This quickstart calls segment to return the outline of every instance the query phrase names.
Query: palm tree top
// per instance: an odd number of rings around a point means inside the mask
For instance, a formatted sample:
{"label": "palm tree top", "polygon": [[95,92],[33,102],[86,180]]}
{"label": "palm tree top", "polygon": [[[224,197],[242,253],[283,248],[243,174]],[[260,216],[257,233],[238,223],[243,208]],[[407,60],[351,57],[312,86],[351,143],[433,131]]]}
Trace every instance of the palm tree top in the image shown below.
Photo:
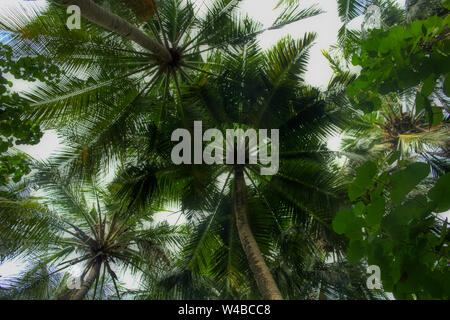
{"label": "palm tree top", "polygon": [[[170,243],[176,246],[179,239],[177,228],[162,224],[156,225],[152,222],[151,215],[128,211],[122,208],[116,201],[112,201],[109,193],[93,183],[77,187],[60,176],[56,168],[43,164],[39,164],[39,170],[33,180],[46,195],[41,205],[34,200],[9,200],[2,197],[0,207],[0,218],[2,222],[2,239],[8,242],[9,256],[19,255],[24,256],[30,253],[46,264],[54,266],[49,276],[56,274],[76,265],[82,266],[81,289],[63,290],[59,298],[66,299],[81,299],[85,296],[95,280],[94,293],[100,280],[104,281],[105,274],[111,277],[117,295],[120,299],[117,268],[129,269],[134,273],[139,272],[142,277],[152,273],[152,268],[167,268],[170,253],[164,247]],[[99,273],[103,267],[103,274]],[[21,229],[16,229],[19,224]]]}

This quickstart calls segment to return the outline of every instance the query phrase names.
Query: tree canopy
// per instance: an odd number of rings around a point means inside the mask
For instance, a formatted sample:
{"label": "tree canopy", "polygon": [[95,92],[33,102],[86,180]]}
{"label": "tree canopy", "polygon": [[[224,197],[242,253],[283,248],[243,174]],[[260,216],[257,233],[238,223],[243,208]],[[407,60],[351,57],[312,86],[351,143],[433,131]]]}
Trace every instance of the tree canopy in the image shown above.
{"label": "tree canopy", "polygon": [[[386,299],[391,292],[396,299],[450,299],[448,212],[449,208],[449,148],[449,1],[439,1],[426,12],[416,13],[420,0],[401,8],[394,0],[337,0],[338,14],[342,22],[335,45],[323,53],[334,72],[326,89],[311,87],[305,74],[317,34],[310,32],[297,39],[288,34],[267,50],[257,40],[272,31],[324,13],[318,6],[304,7],[297,0],[273,2],[280,14],[268,28],[240,12],[241,0],[215,0],[200,10],[195,1],[174,0],[154,1],[53,0],[40,12],[11,11],[0,19],[0,28],[7,36],[1,45],[0,110],[0,260],[19,259],[28,263],[24,271],[7,282],[8,289],[0,291],[0,298],[12,299]],[[180,129],[194,137],[201,121],[203,131],[215,129],[225,137],[227,130],[253,130],[261,145],[252,150],[245,142],[242,163],[234,153],[234,163],[175,163],[171,156],[176,144],[172,134]],[[13,146],[38,144],[45,130],[55,129],[63,147],[43,162],[17,151]],[[189,155],[214,145],[217,150],[237,149],[240,142],[236,137],[219,141],[211,139],[190,143]],[[267,163],[251,162],[252,154],[264,151],[277,156],[276,170],[270,175],[261,174]],[[82,28],[70,30],[66,25],[67,5],[81,8]],[[367,270],[376,265],[381,271],[381,288],[369,287]],[[12,93],[10,77],[36,83],[30,90]],[[342,137],[339,150],[330,150],[327,141],[332,137]],[[365,15],[361,30],[350,29],[351,21]],[[75,266],[82,272],[72,284]],[[262,133],[278,129],[276,138]],[[136,281],[131,289],[129,277]]]}

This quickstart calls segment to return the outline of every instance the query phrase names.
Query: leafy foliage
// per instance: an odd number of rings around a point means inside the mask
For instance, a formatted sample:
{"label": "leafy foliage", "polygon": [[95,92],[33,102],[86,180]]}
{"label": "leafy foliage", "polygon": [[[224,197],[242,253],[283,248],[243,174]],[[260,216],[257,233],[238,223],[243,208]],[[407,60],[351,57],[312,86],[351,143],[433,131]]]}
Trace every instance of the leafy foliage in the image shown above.
{"label": "leafy foliage", "polygon": [[447,83],[450,66],[447,54],[449,50],[450,41],[448,37],[448,25],[450,20],[449,16],[442,18],[433,16],[425,20],[417,20],[406,26],[396,26],[386,31],[380,30],[373,30],[369,38],[361,43],[361,52],[353,56],[352,63],[362,67],[361,73],[357,79],[347,87],[347,92],[350,97],[356,100],[359,108],[366,112],[377,110],[381,107],[381,101],[379,95],[384,95],[390,93],[401,93],[410,88],[419,87],[415,100],[415,113],[425,112],[430,126],[438,125],[443,118],[441,108],[433,106],[433,99],[429,96],[439,87],[440,79]]}
{"label": "leafy foliage", "polygon": [[[255,40],[258,35],[322,13],[316,6],[301,9],[297,0],[280,0],[276,6],[285,6],[273,24],[266,28],[235,11],[240,1],[213,0],[199,16],[200,7],[190,1],[98,0],[99,4],[130,22],[171,55],[168,60],[138,46],[129,37],[117,35],[83,19],[83,29],[68,31],[64,24],[64,9],[53,0],[44,12],[31,15],[18,11],[1,20],[0,25],[7,32],[10,46],[2,46],[5,56],[0,65],[17,78],[43,82],[25,98],[4,90],[6,105],[22,106],[9,112],[1,128],[9,138],[5,151],[16,143],[38,143],[41,133],[38,126],[57,129],[67,147],[47,163],[37,163],[30,183],[23,188],[12,184],[0,192],[0,247],[2,256],[28,258],[33,261],[29,270],[13,280],[7,298],[47,298],[228,299],[257,299],[263,296],[245,246],[241,243],[236,196],[244,195],[249,229],[260,255],[284,299],[384,299],[383,291],[369,290],[365,284],[367,263],[381,266],[384,291],[392,291],[397,298],[448,299],[448,225],[438,215],[449,209],[448,138],[446,103],[439,107],[432,105],[443,94],[448,97],[450,83],[447,76],[448,18],[434,17],[403,27],[404,13],[393,0],[338,0],[338,9],[343,24],[336,47],[342,49],[342,60],[324,51],[335,73],[325,93],[304,82],[310,48],[317,36],[312,32],[297,40],[287,36],[264,52]],[[172,131],[182,127],[192,132],[195,120],[203,122],[204,129],[280,129],[280,167],[274,176],[260,175],[261,166],[248,163],[241,166],[241,195],[237,189],[237,165],[174,165],[170,159]],[[374,30],[370,35],[347,28],[349,23],[374,3],[381,8],[382,30]],[[153,222],[153,213],[175,206],[180,210],[174,213],[187,219],[186,225],[176,227]],[[61,274],[73,265],[82,266],[85,291],[66,290],[68,274]],[[343,130],[347,133],[345,152],[335,153],[325,148],[327,139]],[[18,154],[2,172],[18,179],[29,171]],[[121,287],[119,271],[130,272],[141,280],[136,290]],[[98,184],[101,175],[112,169],[115,177],[110,185]],[[353,52],[353,64],[363,67],[360,76],[344,66]],[[333,163],[336,154],[344,154],[349,159],[343,168]],[[37,188],[43,197],[29,197],[30,188]],[[413,108],[407,106],[414,95]]]}
{"label": "leafy foliage", "polygon": [[366,38],[344,43],[343,53],[353,51],[352,64],[361,68],[359,75],[343,67],[338,58],[324,52],[336,74],[330,83],[330,100],[337,104],[357,109],[345,132],[344,150],[356,154],[348,154],[348,167],[356,166],[355,170],[344,169],[355,177],[347,184],[348,197],[352,204],[339,211],[333,221],[333,229],[348,239],[347,260],[352,263],[363,262],[381,267],[381,277],[384,291],[393,292],[397,299],[448,299],[450,288],[448,280],[448,224],[438,214],[449,209],[445,194],[449,192],[448,175],[448,94],[445,90],[448,68],[448,16],[444,17],[434,16],[404,25],[390,26],[382,21],[382,28],[371,31]]}
{"label": "leafy foliage", "polygon": [[354,52],[359,50],[360,44],[365,36],[363,33],[357,30],[349,28],[349,24],[357,18],[366,14],[368,9],[372,6],[376,6],[380,11],[381,27],[384,29],[402,23],[405,19],[404,11],[395,0],[337,0],[338,8],[338,14],[340,19],[343,24],[338,33],[338,42],[335,48],[339,48],[342,52],[345,59],[350,59]]}
{"label": "leafy foliage", "polygon": [[340,234],[344,234],[351,240],[347,255],[348,261],[354,263],[365,257],[369,265],[378,265],[381,270],[383,289],[394,294],[397,299],[417,298],[422,299],[448,299],[450,292],[448,261],[449,230],[447,219],[443,221],[433,212],[444,212],[450,208],[446,194],[450,191],[449,174],[443,175],[429,191],[418,185],[426,179],[429,173],[428,165],[417,162],[393,171],[379,171],[375,163],[367,162],[358,169],[355,180],[349,186],[349,196],[353,203],[352,209],[340,210],[333,221],[333,229]]}
{"label": "leafy foliage", "polygon": [[30,110],[30,101],[22,97],[17,92],[11,92],[10,88],[12,84],[4,75],[9,73],[16,79],[24,80],[33,82],[37,80],[49,84],[59,79],[61,72],[59,68],[53,64],[51,60],[43,56],[31,57],[22,57],[18,58],[14,57],[12,47],[0,43],[0,136],[0,185],[6,183],[10,180],[17,182],[30,171],[26,156],[22,154],[7,154],[8,150],[15,145],[31,144],[37,144],[42,136],[39,124],[31,120],[27,120],[23,119],[23,114]]}

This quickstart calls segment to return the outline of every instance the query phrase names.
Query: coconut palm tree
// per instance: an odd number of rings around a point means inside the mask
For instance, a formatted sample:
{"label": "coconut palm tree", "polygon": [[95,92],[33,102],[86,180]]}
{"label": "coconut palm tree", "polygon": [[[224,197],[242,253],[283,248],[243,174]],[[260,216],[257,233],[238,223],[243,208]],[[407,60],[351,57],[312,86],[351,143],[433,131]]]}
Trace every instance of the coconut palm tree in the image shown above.
{"label": "coconut palm tree", "polygon": [[[109,1],[111,10],[117,10],[114,14],[91,1],[52,1],[47,9],[34,16],[18,11],[3,17],[0,27],[9,32],[9,44],[13,46],[16,54],[22,55],[42,53],[52,58],[66,74],[58,84],[39,86],[28,95],[35,109],[26,117],[36,120],[46,129],[68,128],[67,145],[78,144],[69,140],[76,134],[78,140],[84,140],[79,150],[70,150],[71,156],[65,159],[65,167],[74,169],[72,173],[83,172],[88,178],[92,173],[104,170],[121,156],[119,145],[129,145],[128,138],[136,134],[136,129],[142,121],[140,113],[159,112],[159,126],[166,114],[175,112],[182,117],[183,103],[170,104],[175,110],[167,110],[168,103],[158,104],[158,110],[152,110],[155,106],[153,100],[171,101],[179,97],[181,83],[187,83],[198,73],[216,77],[209,71],[215,59],[210,59],[205,64],[205,58],[250,40],[267,30],[279,29],[286,25],[322,13],[315,7],[301,9],[297,6],[288,6],[268,29],[234,12],[240,1],[218,0],[204,8],[188,1],[170,0],[151,2],[156,13],[143,23],[120,1]],[[68,5],[80,5],[81,12],[88,20],[83,20],[81,30],[67,30],[65,7],[61,7],[61,3]],[[130,22],[124,21],[119,15],[129,18]]]}
{"label": "coconut palm tree", "polygon": [[8,257],[31,257],[50,268],[51,272],[46,272],[43,277],[49,277],[73,266],[81,266],[83,270],[78,287],[60,291],[58,299],[79,300],[85,298],[90,290],[95,290],[91,298],[95,298],[96,292],[102,292],[105,279],[109,276],[114,286],[118,298],[120,298],[117,269],[128,270],[133,273],[151,274],[154,268],[166,268],[170,261],[167,246],[176,245],[179,238],[176,228],[163,224],[151,224],[151,216],[135,211],[131,212],[112,201],[107,191],[103,190],[94,184],[84,185],[82,189],[61,176],[57,169],[49,165],[39,164],[34,181],[46,195],[39,202],[32,198],[17,196],[15,200],[2,198],[0,202],[1,241],[6,247]]}
{"label": "coconut palm tree", "polygon": [[448,125],[448,119],[431,126],[426,119],[426,113],[415,114],[412,101],[406,104],[395,96],[395,95],[382,97],[382,107],[377,113],[357,115],[359,125],[347,128],[343,133],[344,137],[342,147],[343,152],[355,153],[368,158],[388,158],[395,155],[399,159],[412,159],[419,158],[429,163],[435,176],[440,176],[449,171],[449,143],[450,133]]}
{"label": "coconut palm tree", "polygon": [[[102,163],[98,160],[111,161],[113,150],[120,150],[116,145],[127,144],[122,137],[130,137],[117,128],[124,126],[128,117],[136,117],[136,108],[149,94],[148,90],[158,85],[164,89],[156,94],[170,98],[170,79],[174,81],[178,98],[175,104],[178,115],[186,122],[183,97],[178,77],[188,79],[194,76],[182,71],[184,67],[209,75],[213,73],[194,66],[199,64],[200,45],[207,46],[206,51],[222,47],[225,52],[232,50],[228,44],[236,46],[254,37],[265,30],[247,19],[243,20],[234,19],[228,14],[237,2],[233,1],[217,1],[204,20],[199,20],[193,17],[193,7],[189,4],[182,6],[180,1],[169,1],[164,5],[156,9],[156,17],[148,28],[166,49],[171,52],[172,59],[167,60],[153,44],[137,42],[151,53],[136,52],[130,45],[119,52],[133,53],[132,62],[116,64],[120,71],[114,76],[109,69],[101,68],[102,77],[107,83],[106,91],[110,94],[102,104],[115,107],[114,115],[104,110],[93,110],[96,119],[86,119],[86,113],[82,114],[83,126],[78,123],[68,130],[72,131],[81,130],[89,134],[84,137],[91,141],[91,145],[80,139],[73,144],[81,147],[79,156],[62,155],[59,160],[76,160],[78,167],[99,168]],[[52,50],[54,58],[68,71],[83,71],[91,74],[91,70],[81,69],[80,59],[87,62],[85,48],[77,52],[76,46],[68,48],[68,44],[75,44],[73,37],[79,36],[90,39],[86,42],[82,42],[81,46],[88,44],[95,51],[101,48],[117,53],[117,51],[104,43],[103,31],[93,26],[91,30],[81,31],[76,35],[61,29],[61,21],[56,16],[57,8],[51,8],[44,17],[20,29],[20,37],[13,38],[17,47],[25,51],[29,41],[22,37],[34,39],[39,36],[44,39],[39,43],[31,44],[32,50]],[[87,80],[94,83],[89,89],[82,88],[73,95],[75,85],[80,87],[80,80],[77,84],[73,78],[65,84],[72,93],[59,94],[55,91],[46,90],[47,100],[35,95],[34,99],[39,107],[34,115],[45,123],[46,117],[51,116],[50,122],[55,123],[54,117],[73,115],[65,109],[98,106],[97,101],[90,100],[91,94],[98,96],[99,90],[105,89],[105,84],[92,77]],[[261,292],[265,292],[271,299],[281,297],[250,231],[245,213],[245,201],[237,199],[235,203],[241,203],[235,210],[239,221],[241,242],[246,244],[246,253],[254,272],[259,275],[258,282]],[[270,29],[279,28],[286,24],[320,13],[318,9],[312,8],[296,12],[297,7],[286,9]],[[89,1],[71,2],[67,1],[63,4],[82,4],[82,13],[90,6],[94,11],[86,17],[104,27],[110,25],[117,17],[109,15],[100,8]],[[140,76],[137,87],[129,77],[136,73],[122,73],[135,63],[150,69],[150,73]],[[244,171],[237,165],[235,172],[236,189],[240,190],[235,197],[244,199]],[[140,37],[139,33],[130,29],[126,24],[116,23],[114,31],[120,34],[127,33],[133,34],[133,41]],[[59,37],[52,38],[47,27],[41,21],[46,21],[58,27],[62,32],[56,32]],[[160,104],[159,121],[155,124],[159,126],[167,101],[163,99],[164,103]],[[304,58],[297,61],[290,61],[289,70],[294,65],[304,66]],[[184,23],[173,23],[173,17],[184,17]],[[221,72],[222,80],[233,82],[234,79]],[[196,35],[191,36],[188,32],[195,26],[199,29]],[[112,85],[116,79],[121,79],[120,89]],[[265,113],[261,111],[260,124],[266,122]],[[113,36],[108,37],[108,41],[123,40]],[[212,69],[217,61],[213,61],[206,65]],[[313,39],[310,35],[305,41],[305,46]],[[194,59],[193,65],[189,65],[188,57]],[[299,58],[299,53],[294,53],[293,60]],[[186,55],[184,50],[194,52],[190,55]],[[111,125],[105,128],[105,119]],[[93,56],[93,51],[89,51],[88,58]],[[89,66],[92,66],[92,59],[88,59]],[[107,66],[111,70],[111,58]],[[159,78],[165,74],[165,82]],[[152,76],[150,83],[144,80]],[[131,124],[136,129],[136,121]],[[115,137],[120,137],[116,144]],[[102,63],[95,65],[105,67]],[[80,57],[82,50],[85,55]],[[180,26],[174,31],[174,26]],[[149,58],[153,63],[148,64]],[[63,43],[64,49],[59,45]],[[142,118],[137,119],[142,123]],[[50,33],[55,34],[54,29]],[[93,135],[95,129],[97,135]],[[130,79],[132,84],[127,83]]]}
{"label": "coconut palm tree", "polygon": [[347,125],[341,133],[342,141],[340,148],[341,155],[345,156],[348,162],[346,169],[354,168],[368,159],[389,159],[394,157],[398,159],[420,159],[430,164],[433,174],[439,176],[448,172],[449,166],[449,141],[448,113],[444,112],[444,118],[438,123],[430,124],[425,111],[415,114],[413,94],[406,92],[400,97],[395,94],[380,96],[382,102],[381,107],[378,111],[364,114],[354,109],[358,109],[348,98],[345,93],[345,87],[355,79],[356,75],[349,71],[336,71],[330,82],[327,97],[327,101],[332,104],[338,105],[347,112]]}
{"label": "coconut palm tree", "polygon": [[0,300],[14,300],[18,299],[23,300],[44,300],[51,299],[55,292],[58,291],[58,287],[63,287],[67,282],[62,280],[62,275],[59,273],[49,275],[51,272],[46,266],[36,261],[36,263],[30,263],[26,270],[22,271],[18,276],[2,279],[2,284],[4,287],[0,292]]}
{"label": "coconut palm tree", "polygon": [[[157,117],[153,122],[140,130],[141,137],[135,136],[134,157],[129,157],[116,181],[119,187],[118,196],[133,206],[144,206],[154,200],[162,207],[165,201],[180,205],[185,214],[194,224],[194,233],[190,242],[184,249],[185,258],[176,277],[192,279],[194,275],[186,276],[186,270],[197,275],[207,275],[222,283],[222,291],[231,297],[235,291],[258,287],[258,292],[250,290],[247,297],[262,297],[266,299],[279,299],[283,296],[272,274],[281,235],[285,231],[301,222],[305,224],[309,246],[320,240],[330,245],[330,250],[343,251],[346,245],[331,231],[329,224],[340,202],[341,194],[336,180],[328,163],[331,153],[323,147],[324,141],[340,122],[339,112],[329,112],[318,91],[302,84],[308,56],[308,50],[315,38],[315,34],[308,34],[301,40],[284,39],[269,51],[263,52],[255,42],[248,43],[217,58],[211,70],[220,75],[214,83],[208,83],[204,75],[198,75],[189,86],[182,87],[180,95],[185,108],[184,119],[166,118],[164,129],[157,127]],[[190,123],[186,129],[194,133],[194,120],[202,120],[204,129],[216,128],[224,133],[227,128],[280,129],[280,169],[274,176],[260,175],[261,165],[249,163],[249,154],[255,150],[246,150],[246,163],[230,165],[220,164],[175,165],[171,160],[171,132]]]}
{"label": "coconut palm tree", "polygon": [[[193,15],[195,7],[188,3],[173,0],[161,2],[150,20],[138,26],[153,42],[115,16],[89,1],[65,1],[65,4],[89,5],[96,10],[86,18],[93,23],[80,30],[67,31],[60,7],[53,6],[33,21],[19,14],[4,20],[2,27],[13,33],[11,41],[20,54],[46,52],[66,71],[66,78],[58,85],[37,88],[30,97],[36,103],[32,118],[48,127],[59,128],[69,147],[54,159],[57,165],[64,164],[64,176],[77,173],[87,177],[114,162],[122,161],[124,168],[117,182],[120,186],[118,195],[125,200],[127,212],[170,203],[180,203],[185,214],[194,221],[193,236],[184,249],[184,258],[174,279],[190,279],[206,274],[218,281],[228,296],[245,294],[249,297],[276,299],[298,295],[278,286],[280,237],[293,227],[301,225],[306,237],[305,246],[317,247],[320,242],[329,251],[343,252],[346,244],[331,231],[330,222],[340,202],[341,194],[328,164],[330,152],[321,146],[332,130],[339,112],[329,113],[317,90],[301,85],[307,59],[307,49],[315,38],[310,34],[300,41],[286,39],[264,54],[252,40],[263,28],[247,19],[239,19],[229,13],[238,1],[216,1],[203,19]],[[229,128],[280,129],[280,167],[277,175],[271,177],[260,175],[261,166],[248,163],[233,166],[175,165],[170,162],[171,132],[177,128],[192,129],[193,120],[203,120],[205,128]],[[289,7],[278,18],[271,29],[317,14],[319,10],[312,8],[301,11]],[[98,279],[99,258],[88,254],[84,290],[88,291],[90,279]],[[94,246],[102,228],[97,233],[94,221],[101,225],[103,220],[90,217],[83,231]],[[83,291],[68,292],[68,297],[82,296]],[[165,55],[155,43],[171,53],[168,61]],[[102,211],[96,208],[92,214],[96,216]]]}
{"label": "coconut palm tree", "polygon": [[[82,1],[52,1],[48,10],[31,17],[20,11],[3,17],[2,28],[10,33],[9,43],[14,46],[17,54],[32,54],[39,51],[48,54],[58,61],[64,70],[79,72],[94,66],[103,70],[106,64],[109,69],[117,67],[122,71],[126,64],[129,74],[121,74],[125,78],[147,71],[140,80],[150,87],[157,86],[151,80],[160,84],[155,78],[163,82],[178,81],[190,70],[195,70],[201,59],[200,54],[218,49],[225,49],[232,45],[244,42],[268,30],[279,29],[286,25],[322,13],[315,7],[299,10],[298,6],[286,8],[270,28],[264,28],[246,18],[242,19],[233,12],[240,1],[221,0],[215,1],[209,7],[201,8],[188,1],[177,0],[163,1],[157,4],[150,1],[156,13],[145,23],[136,22],[137,26],[132,25],[117,15],[89,0]],[[58,4],[80,6],[82,16],[91,21],[79,30],[67,31],[63,17],[65,12]],[[116,4],[120,1],[111,1],[120,13],[130,17],[124,9]],[[83,91],[91,91],[97,88],[89,87]],[[134,45],[139,45],[143,50],[136,49]],[[199,13],[200,9],[205,10],[204,14]],[[110,79],[109,85],[116,79]],[[200,68],[199,72],[207,72]],[[92,76],[93,69],[88,74]]]}
{"label": "coconut palm tree", "polygon": [[[0,300],[53,300],[63,295],[66,291],[68,286],[73,285],[74,279],[70,272],[54,272],[55,269],[44,264],[44,262],[37,257],[27,257],[27,265],[22,269],[18,275],[2,278],[2,287],[0,290]],[[86,295],[84,299],[117,299],[117,296],[112,278],[106,274],[104,281],[102,278],[102,288],[96,288],[92,287]],[[127,293],[128,289],[117,283],[118,288],[122,295]]]}

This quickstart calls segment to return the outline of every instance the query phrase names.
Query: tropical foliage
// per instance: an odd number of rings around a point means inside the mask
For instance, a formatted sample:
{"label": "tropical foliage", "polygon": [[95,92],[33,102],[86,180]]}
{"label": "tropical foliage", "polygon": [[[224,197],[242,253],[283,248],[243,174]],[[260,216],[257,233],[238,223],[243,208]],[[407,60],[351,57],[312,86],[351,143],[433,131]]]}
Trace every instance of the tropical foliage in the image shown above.
{"label": "tropical foliage", "polygon": [[[14,199],[0,199],[2,229],[1,242],[7,248],[3,254],[9,257],[20,255],[33,256],[36,266],[43,268],[45,278],[79,264],[83,265],[82,280],[78,287],[60,292],[57,296],[61,299],[82,299],[93,286],[93,300],[98,289],[102,292],[106,275],[110,276],[119,299],[117,268],[129,268],[134,275],[139,271],[144,275],[152,273],[154,269],[167,267],[169,260],[169,245],[175,248],[182,234],[175,227],[171,227],[166,224],[154,224],[149,216],[128,210],[113,200],[108,192],[97,187],[94,181],[86,185],[74,185],[66,178],[62,177],[56,168],[45,164],[39,164],[38,170],[33,180],[50,197],[41,203],[28,197],[22,198],[19,193]],[[34,276],[30,278],[30,285],[43,280]]]}
{"label": "tropical foliage", "polygon": [[333,222],[333,228],[337,233],[346,235],[351,240],[347,254],[348,262],[356,262],[365,257],[370,265],[378,265],[382,270],[382,282],[384,290],[391,292],[399,299],[410,299],[414,294],[417,299],[448,299],[449,290],[448,257],[448,223],[436,217],[432,212],[445,212],[450,208],[446,194],[450,177],[448,173],[437,180],[433,189],[425,188],[431,183],[423,181],[429,174],[430,168],[426,163],[417,162],[400,169],[379,172],[376,164],[369,161],[358,169],[356,177],[348,189],[349,198],[354,202],[353,208],[339,211]]}
{"label": "tropical foliage", "polygon": [[0,51],[1,55],[0,64],[0,135],[0,185],[4,184],[11,180],[17,183],[25,175],[30,172],[30,168],[27,162],[27,157],[23,154],[19,153],[11,154],[11,148],[16,145],[30,145],[37,144],[42,136],[39,124],[30,120],[21,119],[21,117],[26,111],[30,109],[30,101],[21,96],[16,92],[11,91],[12,82],[5,77],[4,74],[10,74],[16,79],[31,81],[38,81],[50,83],[59,79],[61,72],[50,60],[42,56],[34,57],[25,57],[15,58],[11,47],[0,43]]}
{"label": "tropical foliage", "polygon": [[[43,163],[19,154],[4,156],[0,194],[0,255],[3,260],[17,259],[27,263],[22,273],[8,280],[0,292],[1,299],[383,299],[391,291],[397,299],[449,299],[448,264],[448,223],[440,216],[449,209],[448,93],[448,21],[446,2],[424,20],[417,20],[392,0],[368,1],[338,0],[338,13],[343,23],[335,47],[323,52],[334,72],[326,91],[310,86],[305,79],[310,49],[318,35],[309,32],[297,40],[288,35],[267,50],[260,47],[257,36],[323,13],[317,6],[303,8],[298,0],[273,2],[281,13],[268,28],[239,13],[240,1],[216,0],[200,8],[197,3],[183,0],[135,0],[131,1],[53,0],[40,12],[13,11],[1,18],[0,27],[8,42],[1,47],[0,68],[19,79],[41,82],[20,95],[7,91],[8,81],[3,77],[1,126],[3,153],[16,144],[38,143],[44,129],[56,129],[63,148]],[[172,162],[175,129],[195,135],[201,122],[201,130],[216,129],[225,136],[228,129],[253,130],[262,144],[256,151],[246,146],[242,163],[233,152],[234,163]],[[349,29],[349,25],[357,16],[366,15],[375,4],[380,9],[380,28]],[[278,152],[279,162],[273,175],[263,175],[264,165],[252,162],[252,155],[265,147],[272,155]],[[219,141],[211,138],[197,146],[206,151],[214,144],[216,153],[238,147],[239,139]],[[83,19],[81,29],[66,28],[67,6],[79,5]],[[382,289],[371,289],[366,285],[368,265],[380,266]],[[343,135],[340,152],[327,149],[328,138]],[[279,136],[263,136],[263,130],[279,129]],[[159,222],[168,218],[171,210],[176,222]],[[182,153],[195,154],[193,146]],[[77,278],[72,275],[77,267],[81,271]]]}
{"label": "tropical foliage", "polygon": [[[330,83],[331,99],[336,103],[344,102],[363,112],[356,117],[358,125],[349,124],[346,134],[344,150],[356,152],[372,159],[357,169],[354,180],[348,185],[348,196],[354,205],[338,212],[333,222],[333,229],[340,234],[344,234],[351,240],[346,259],[355,262],[365,259],[371,265],[381,266],[383,289],[392,292],[397,299],[448,299],[448,223],[438,214],[449,210],[443,193],[448,192],[448,143],[450,135],[448,125],[448,92],[446,88],[448,80],[448,18],[443,7],[439,12],[443,17],[437,15],[414,21],[404,26],[400,25],[383,30],[379,29],[372,30],[358,45],[358,52],[352,56],[352,65],[362,68],[358,75],[340,67],[334,58],[325,51],[326,56],[335,67],[336,75]],[[358,162],[353,159],[350,163]]]}

